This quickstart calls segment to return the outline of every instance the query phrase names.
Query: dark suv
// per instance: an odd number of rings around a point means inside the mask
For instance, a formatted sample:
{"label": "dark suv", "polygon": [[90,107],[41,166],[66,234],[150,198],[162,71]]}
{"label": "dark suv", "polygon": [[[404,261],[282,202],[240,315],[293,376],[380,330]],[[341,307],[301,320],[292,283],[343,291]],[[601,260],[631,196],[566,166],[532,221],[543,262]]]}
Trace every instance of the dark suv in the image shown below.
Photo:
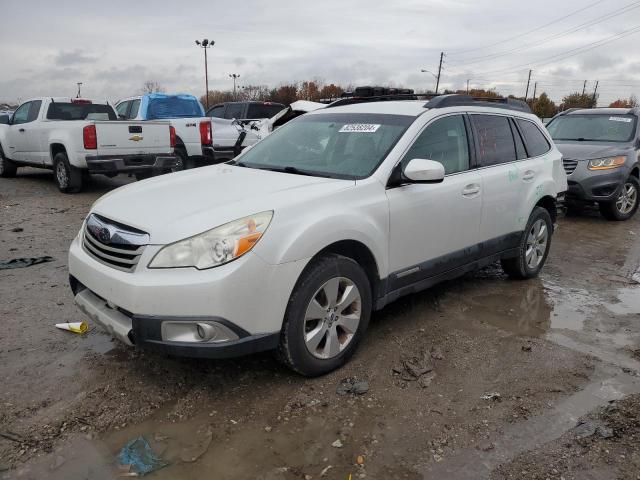
{"label": "dark suv", "polygon": [[217,104],[210,108],[206,113],[207,116],[219,118],[242,120],[251,119],[261,119],[270,118],[286,108],[283,104],[279,103],[259,101],[246,101],[244,102],[228,102]]}
{"label": "dark suv", "polygon": [[568,177],[568,190],[566,196],[566,206],[569,211],[579,211],[584,205],[597,203],[602,215],[609,220],[626,220],[632,217],[638,209],[639,193],[640,189],[638,156],[640,151],[640,139],[639,124],[640,108],[598,108],[594,109],[571,109],[559,114],[550,121],[547,127],[558,148],[563,153],[563,164]]}

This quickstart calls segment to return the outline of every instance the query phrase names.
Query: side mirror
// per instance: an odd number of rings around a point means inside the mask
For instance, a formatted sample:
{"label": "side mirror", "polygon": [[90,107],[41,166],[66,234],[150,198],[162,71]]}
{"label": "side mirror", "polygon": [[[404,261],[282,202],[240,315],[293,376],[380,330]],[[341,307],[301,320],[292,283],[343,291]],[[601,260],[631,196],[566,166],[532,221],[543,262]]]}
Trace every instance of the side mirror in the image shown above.
{"label": "side mirror", "polygon": [[413,159],[408,162],[403,171],[404,176],[413,183],[438,183],[443,181],[445,176],[444,166],[440,163],[432,160],[424,159]]}

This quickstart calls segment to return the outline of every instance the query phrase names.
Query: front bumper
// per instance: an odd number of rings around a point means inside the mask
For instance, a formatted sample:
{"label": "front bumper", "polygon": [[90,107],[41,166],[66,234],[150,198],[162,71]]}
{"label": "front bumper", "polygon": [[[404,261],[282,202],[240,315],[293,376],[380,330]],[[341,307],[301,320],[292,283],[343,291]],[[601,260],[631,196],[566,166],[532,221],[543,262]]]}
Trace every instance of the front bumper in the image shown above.
{"label": "front bumper", "polygon": [[[252,251],[234,261],[216,268],[201,271],[194,268],[162,269],[149,269],[145,267],[161,247],[154,245],[146,246],[138,264],[132,272],[118,270],[93,258],[85,251],[79,235],[72,243],[69,253],[69,271],[76,302],[81,310],[115,337],[127,344],[145,347],[176,355],[215,358],[234,356],[274,348],[277,344],[287,304],[295,284],[308,260],[303,260],[276,265],[268,264]],[[176,342],[163,340],[162,327],[164,322],[179,322],[209,321],[219,323],[235,333],[233,340],[222,343]]]}
{"label": "front bumper", "polygon": [[568,188],[566,196],[567,203],[586,201],[587,202],[610,201],[618,196],[621,187],[629,175],[628,168],[624,167],[607,171],[592,171],[587,168],[588,161],[581,160],[574,171],[567,177],[568,181]]}
{"label": "front bumper", "polygon": [[166,170],[176,166],[178,160],[176,156],[170,152],[166,154],[141,154],[119,155],[102,155],[86,156],[85,160],[90,173],[99,174],[104,174],[126,172],[131,173],[147,171],[157,171]]}

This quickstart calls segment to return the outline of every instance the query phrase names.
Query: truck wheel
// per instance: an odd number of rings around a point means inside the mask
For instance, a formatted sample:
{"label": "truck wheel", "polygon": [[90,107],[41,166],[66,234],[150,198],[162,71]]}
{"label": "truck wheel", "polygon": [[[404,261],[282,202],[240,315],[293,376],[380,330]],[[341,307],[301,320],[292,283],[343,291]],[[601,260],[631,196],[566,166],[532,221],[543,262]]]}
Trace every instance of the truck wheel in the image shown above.
{"label": "truck wheel", "polygon": [[53,163],[54,165],[54,175],[56,183],[60,191],[64,193],[76,193],[81,190],[83,183],[83,171],[70,165],[66,154],[61,152],[55,155]]}
{"label": "truck wheel", "polygon": [[623,185],[619,195],[615,200],[608,202],[600,202],[599,205],[600,212],[605,219],[613,221],[623,221],[632,217],[638,209],[639,203],[639,198],[640,185],[638,181],[634,176],[630,176]]}
{"label": "truck wheel", "polygon": [[174,151],[175,154],[178,159],[178,164],[174,167],[170,169],[171,172],[175,172],[192,168],[194,167],[193,162],[189,158],[186,151],[183,147],[176,147]]}
{"label": "truck wheel", "polygon": [[367,277],[360,265],[353,260],[342,256],[332,254],[323,256],[313,261],[305,270],[298,281],[290,298],[285,315],[278,352],[279,359],[295,371],[306,376],[318,376],[329,372],[343,365],[354,353],[367,328],[372,308],[371,288]]}
{"label": "truck wheel", "polygon": [[18,168],[16,164],[12,161],[6,158],[3,150],[0,146],[0,177],[6,178],[10,178],[15,177]]}
{"label": "truck wheel", "polygon": [[509,277],[516,279],[528,279],[537,276],[544,265],[549,251],[553,229],[552,221],[548,211],[541,207],[535,207],[530,217],[522,236],[516,257],[512,258],[501,259],[501,264],[504,271]]}

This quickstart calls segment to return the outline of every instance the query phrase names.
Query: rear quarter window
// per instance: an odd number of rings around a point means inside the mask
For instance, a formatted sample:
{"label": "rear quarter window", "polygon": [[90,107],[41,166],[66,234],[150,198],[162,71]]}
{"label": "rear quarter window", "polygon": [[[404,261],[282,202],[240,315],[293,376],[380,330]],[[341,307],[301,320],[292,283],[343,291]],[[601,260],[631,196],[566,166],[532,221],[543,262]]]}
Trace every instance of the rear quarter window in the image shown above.
{"label": "rear quarter window", "polygon": [[542,155],[548,152],[551,148],[551,146],[544,134],[540,130],[537,125],[530,121],[519,119],[515,119],[523,135],[529,157],[534,157]]}

